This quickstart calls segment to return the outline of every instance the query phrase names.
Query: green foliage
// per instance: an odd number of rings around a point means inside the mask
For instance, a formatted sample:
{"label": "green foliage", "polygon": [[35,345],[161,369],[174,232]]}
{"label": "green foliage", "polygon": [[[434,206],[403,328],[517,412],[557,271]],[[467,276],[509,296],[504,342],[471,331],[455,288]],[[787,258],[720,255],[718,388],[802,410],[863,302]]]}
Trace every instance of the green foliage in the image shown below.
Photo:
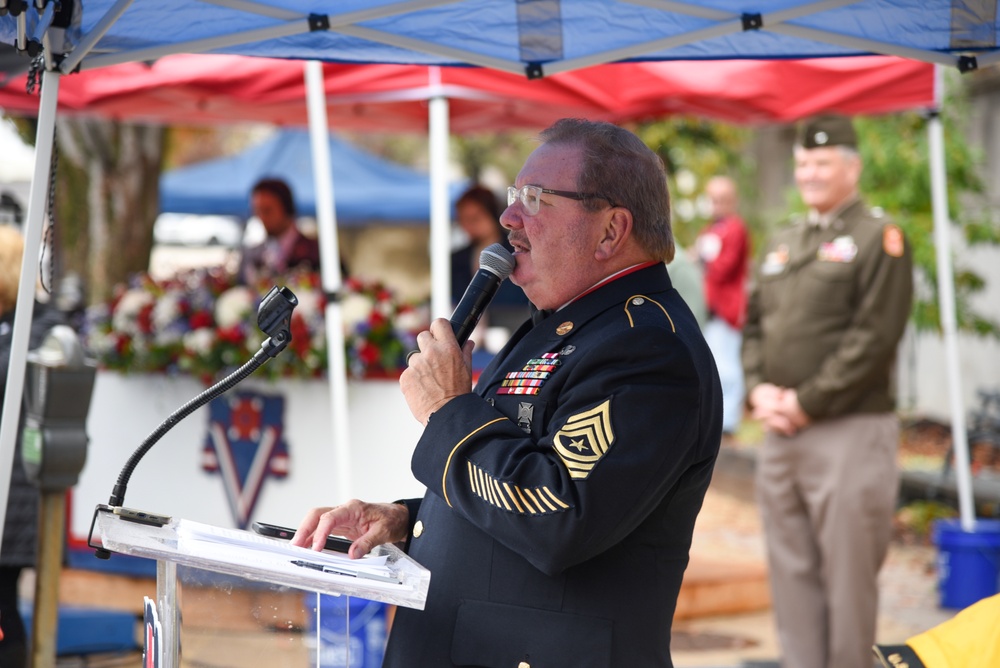
{"label": "green foliage", "polygon": [[451,142],[452,154],[461,165],[465,174],[472,180],[483,182],[489,167],[497,168],[504,176],[507,183],[513,184],[517,174],[530,153],[538,146],[536,131],[509,131],[462,135],[453,137]]}
{"label": "green foliage", "polygon": [[667,169],[674,210],[674,233],[681,246],[690,247],[706,221],[699,205],[699,197],[705,183],[713,176],[723,174],[732,176],[738,183],[747,184],[752,174],[752,167],[744,154],[752,135],[749,129],[714,121],[691,117],[676,117],[661,121],[638,124],[632,130],[664,160]]}
{"label": "green foliage", "polygon": [[[861,190],[869,206],[881,208],[903,228],[912,247],[918,279],[912,318],[917,330],[940,330],[936,251],[932,210],[927,117],[919,112],[909,112],[875,117],[859,117],[855,120],[863,163]],[[663,158],[668,168],[674,205],[674,230],[680,245],[689,247],[705,222],[698,198],[709,176],[729,173],[739,184],[746,216],[755,249],[770,235],[774,220],[762,220],[752,211],[759,185],[750,148],[755,131],[705,119],[679,117],[637,125],[632,129]],[[1000,226],[989,215],[978,170],[982,162],[980,153],[966,141],[964,129],[969,107],[964,82],[951,79],[941,117],[944,133],[949,217],[968,246],[1000,244]],[[981,336],[1000,338],[1000,324],[973,309],[971,300],[986,287],[983,278],[963,265],[959,256],[953,258],[957,324],[961,331]],[[788,185],[787,209],[790,215],[806,210],[793,184]],[[792,161],[791,154],[773,159]]]}
{"label": "green foliage", "polygon": [[[941,324],[938,296],[937,263],[931,195],[927,116],[913,112],[860,119],[855,121],[864,166],[861,188],[869,205],[881,207],[899,223],[910,241],[919,278],[912,317],[917,330],[940,330]],[[988,211],[975,205],[985,189],[976,171],[982,157],[966,142],[962,124],[967,115],[968,104],[960,87],[953,87],[940,115],[945,139],[945,159],[949,220],[959,229],[967,246],[1000,243],[1000,228],[990,220]],[[956,312],[958,329],[976,335],[1000,338],[1000,324],[976,312],[971,305],[971,298],[986,287],[982,277],[962,266],[959,257],[953,257]]]}
{"label": "green foliage", "polygon": [[898,510],[895,518],[897,526],[915,537],[925,541],[929,539],[934,524],[937,520],[958,517],[957,511],[952,507],[936,501],[920,500],[911,503]]}

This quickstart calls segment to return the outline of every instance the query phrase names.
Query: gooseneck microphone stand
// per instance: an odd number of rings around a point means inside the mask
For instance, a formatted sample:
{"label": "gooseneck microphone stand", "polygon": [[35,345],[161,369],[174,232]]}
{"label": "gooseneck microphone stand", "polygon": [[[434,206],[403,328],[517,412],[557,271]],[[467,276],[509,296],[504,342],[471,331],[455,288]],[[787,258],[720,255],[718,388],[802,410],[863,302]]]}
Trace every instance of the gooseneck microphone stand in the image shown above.
{"label": "gooseneck microphone stand", "polygon": [[154,430],[133,453],[123,467],[113,488],[108,504],[97,504],[88,537],[88,546],[95,549],[95,556],[102,559],[109,559],[112,552],[93,544],[93,534],[99,512],[115,512],[124,519],[142,523],[164,525],[170,518],[154,514],[122,508],[127,486],[133,472],[142,457],[174,426],[197,409],[231,389],[285,349],[291,340],[290,321],[293,310],[298,303],[297,297],[287,288],[272,287],[258,308],[258,326],[268,337],[251,359],[229,375],[203,392],[175,411]]}

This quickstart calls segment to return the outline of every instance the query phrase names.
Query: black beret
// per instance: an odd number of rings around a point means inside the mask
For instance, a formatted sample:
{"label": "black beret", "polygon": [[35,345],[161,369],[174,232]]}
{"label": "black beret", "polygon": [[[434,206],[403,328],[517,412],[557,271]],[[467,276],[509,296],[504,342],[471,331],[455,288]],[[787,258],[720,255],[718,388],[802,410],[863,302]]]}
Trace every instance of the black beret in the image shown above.
{"label": "black beret", "polygon": [[807,149],[830,146],[847,146],[853,148],[857,148],[857,137],[851,119],[845,116],[833,115],[825,115],[813,118],[804,122],[800,129],[797,144]]}

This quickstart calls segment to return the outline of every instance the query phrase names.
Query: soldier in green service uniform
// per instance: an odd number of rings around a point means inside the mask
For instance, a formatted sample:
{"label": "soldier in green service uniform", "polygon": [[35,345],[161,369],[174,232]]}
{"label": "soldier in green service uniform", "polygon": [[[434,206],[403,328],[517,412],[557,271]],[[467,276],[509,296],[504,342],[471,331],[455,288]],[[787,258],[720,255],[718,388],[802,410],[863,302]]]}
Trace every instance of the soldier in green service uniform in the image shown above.
{"label": "soldier in green service uniform", "polygon": [[757,467],[757,494],[764,522],[774,607],[784,665],[788,668],[871,668],[877,616],[877,575],[886,555],[898,485],[896,458],[899,426],[894,410],[893,370],[898,345],[911,310],[912,280],[911,250],[899,227],[866,207],[859,197],[858,185],[862,167],[850,119],[826,115],[805,123],[795,148],[795,178],[809,216],[782,230],[766,245],[751,292],[742,352],[749,408],[767,429]]}

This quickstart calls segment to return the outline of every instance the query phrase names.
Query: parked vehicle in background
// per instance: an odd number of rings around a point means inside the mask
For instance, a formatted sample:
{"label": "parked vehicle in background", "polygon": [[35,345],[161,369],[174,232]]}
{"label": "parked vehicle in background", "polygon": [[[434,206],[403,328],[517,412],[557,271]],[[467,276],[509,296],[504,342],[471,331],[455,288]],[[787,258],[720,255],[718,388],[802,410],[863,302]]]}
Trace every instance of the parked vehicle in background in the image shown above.
{"label": "parked vehicle in background", "polygon": [[241,246],[243,235],[243,227],[237,218],[228,216],[210,216],[172,213],[161,213],[154,224],[153,236],[155,244],[193,246],[225,246],[231,248],[237,248]]}

